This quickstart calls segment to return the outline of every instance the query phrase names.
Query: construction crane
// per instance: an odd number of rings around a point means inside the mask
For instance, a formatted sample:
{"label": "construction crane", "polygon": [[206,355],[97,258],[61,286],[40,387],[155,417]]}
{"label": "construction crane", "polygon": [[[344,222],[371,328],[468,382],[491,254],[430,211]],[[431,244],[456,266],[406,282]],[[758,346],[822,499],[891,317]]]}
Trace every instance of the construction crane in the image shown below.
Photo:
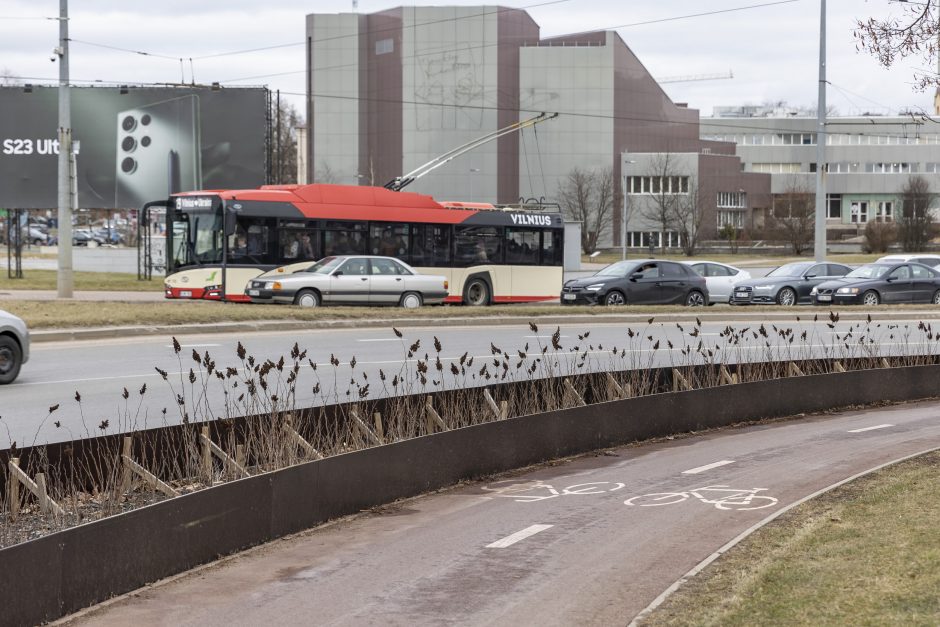
{"label": "construction crane", "polygon": [[511,133],[517,132],[546,120],[553,119],[559,115],[557,112],[551,114],[543,112],[537,116],[521,122],[517,122],[462,145],[437,157],[406,174],[395,178],[384,185],[385,188],[395,191],[399,191],[412,182],[459,156],[495,139]]}
{"label": "construction crane", "polygon": [[727,73],[709,74],[688,75],[672,76],[664,77],[660,79],[656,79],[659,84],[683,82],[703,81],[712,80],[733,79],[734,77],[732,72],[730,69]]}

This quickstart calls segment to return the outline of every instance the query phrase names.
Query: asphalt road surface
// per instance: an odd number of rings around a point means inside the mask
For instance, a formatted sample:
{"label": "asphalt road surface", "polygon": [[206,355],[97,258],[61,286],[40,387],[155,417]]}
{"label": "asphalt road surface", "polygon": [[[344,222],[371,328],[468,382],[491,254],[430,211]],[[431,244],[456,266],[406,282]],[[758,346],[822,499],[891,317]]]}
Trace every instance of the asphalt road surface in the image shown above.
{"label": "asphalt road surface", "polygon": [[711,432],[707,435],[617,449],[394,504],[279,541],[158,586],[146,588],[77,619],[78,625],[441,625],[626,625],[664,590],[710,554],[769,515],[814,492],[878,465],[940,446],[940,403],[927,402]]}
{"label": "asphalt road surface", "polygon": [[[493,365],[492,343],[509,355],[512,376],[525,376],[526,368],[515,370],[520,349],[527,354],[525,365],[540,357],[542,347],[551,346],[555,327],[532,331],[528,325],[404,329],[401,340],[395,334],[389,329],[339,329],[241,334],[211,334],[180,337],[181,353],[175,355],[171,337],[134,337],[74,342],[34,343],[29,360],[17,381],[0,389],[0,449],[55,442],[180,423],[182,415],[176,401],[178,394],[186,397],[186,410],[194,420],[244,414],[243,406],[233,400],[242,390],[228,389],[211,376],[203,387],[204,370],[195,363],[192,352],[210,356],[219,371],[232,366],[244,374],[246,365],[236,356],[239,341],[256,363],[285,358],[289,369],[293,344],[308,352],[298,375],[296,404],[302,407],[347,400],[353,378],[359,386],[369,381],[371,397],[385,395],[379,372],[386,374],[385,388],[394,375],[404,373],[414,387],[416,360],[427,354],[435,359],[434,336],[440,338],[443,376],[436,375],[433,364],[429,379],[440,383],[411,391],[432,391],[441,387],[467,387],[487,383],[475,375],[484,362]],[[730,362],[801,358],[813,355],[850,356],[940,352],[940,337],[918,328],[918,320],[842,322],[830,327],[828,318],[814,322],[796,310],[782,313],[773,320],[752,317],[733,322],[676,323],[563,325],[559,329],[560,351],[548,350],[563,373],[698,363],[705,358],[695,349],[712,350],[716,360]],[[449,373],[450,364],[465,355],[475,358],[472,371],[456,379]],[[730,324],[740,338],[733,344],[725,333]],[[420,340],[419,350],[409,359],[409,346]],[[277,373],[268,377],[273,390],[277,390]],[[197,376],[195,385],[189,382],[190,368]],[[280,376],[281,397],[287,368]],[[309,367],[308,359],[318,364],[315,372]],[[165,381],[156,369],[169,373]]]}

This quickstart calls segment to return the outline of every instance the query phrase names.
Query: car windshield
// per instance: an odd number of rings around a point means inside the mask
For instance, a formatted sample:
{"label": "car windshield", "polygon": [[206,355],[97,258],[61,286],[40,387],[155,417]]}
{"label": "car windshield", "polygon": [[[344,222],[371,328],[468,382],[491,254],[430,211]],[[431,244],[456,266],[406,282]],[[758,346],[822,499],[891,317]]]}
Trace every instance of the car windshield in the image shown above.
{"label": "car windshield", "polygon": [[328,274],[338,267],[341,263],[345,261],[345,258],[339,257],[327,257],[318,261],[304,270],[304,272],[322,274]]}
{"label": "car windshield", "polygon": [[884,276],[891,268],[892,266],[872,264],[868,264],[855,269],[844,276],[847,278],[856,278],[875,279]]}
{"label": "car windshield", "polygon": [[804,263],[790,263],[779,267],[770,272],[766,275],[767,277],[782,276],[799,276],[808,268],[810,264]]}
{"label": "car windshield", "polygon": [[624,277],[630,269],[636,265],[636,262],[630,261],[622,261],[610,265],[597,272],[594,276],[603,276]]}

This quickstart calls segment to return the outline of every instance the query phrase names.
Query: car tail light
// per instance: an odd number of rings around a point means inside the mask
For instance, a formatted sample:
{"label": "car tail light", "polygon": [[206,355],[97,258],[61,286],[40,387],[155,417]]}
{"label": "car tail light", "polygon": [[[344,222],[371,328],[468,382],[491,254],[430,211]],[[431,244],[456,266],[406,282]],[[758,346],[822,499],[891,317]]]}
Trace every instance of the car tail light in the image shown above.
{"label": "car tail light", "polygon": [[444,289],[447,290],[449,289],[449,283],[446,279],[444,282]]}

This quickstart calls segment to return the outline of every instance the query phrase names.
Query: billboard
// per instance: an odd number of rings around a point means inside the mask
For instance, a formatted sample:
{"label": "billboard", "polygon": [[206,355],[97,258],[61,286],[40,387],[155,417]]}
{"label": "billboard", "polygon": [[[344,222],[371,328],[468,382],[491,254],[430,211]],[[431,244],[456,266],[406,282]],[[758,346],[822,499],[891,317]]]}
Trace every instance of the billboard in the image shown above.
{"label": "billboard", "polygon": [[[266,88],[153,87],[74,87],[70,88],[72,139],[80,144],[77,156],[78,206],[82,208],[108,208],[137,209],[147,202],[167,198],[170,193],[196,189],[251,188],[266,183],[268,138],[270,133],[268,110],[269,94]],[[54,86],[0,86],[0,208],[53,208],[57,207],[58,155],[58,89]]]}

